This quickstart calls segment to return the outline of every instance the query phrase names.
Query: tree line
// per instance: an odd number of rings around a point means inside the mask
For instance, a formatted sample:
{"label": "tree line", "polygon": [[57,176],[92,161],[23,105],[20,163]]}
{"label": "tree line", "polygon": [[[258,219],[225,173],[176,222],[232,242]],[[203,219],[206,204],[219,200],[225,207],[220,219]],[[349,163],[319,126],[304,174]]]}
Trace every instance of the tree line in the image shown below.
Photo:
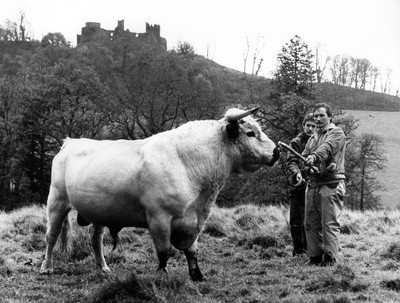
{"label": "tree line", "polygon": [[[28,40],[26,32],[5,30],[0,27],[0,161],[0,208],[6,210],[32,203],[45,203],[48,192],[52,157],[57,153],[65,137],[103,139],[124,139],[137,140],[168,130],[191,120],[220,118],[227,107],[235,106],[247,107],[256,104],[261,106],[259,119],[268,135],[275,140],[288,140],[300,131],[302,118],[319,99],[314,87],[315,73],[311,63],[312,54],[298,36],[292,39],[278,56],[281,64],[272,82],[262,77],[226,71],[217,64],[196,54],[188,42],[180,43],[174,50],[166,51],[155,45],[144,42],[134,41],[123,35],[110,40],[95,39],[91,42],[72,48],[61,33],[49,33],[40,41]],[[282,164],[270,170],[263,170],[246,180],[234,178],[228,183],[219,200],[220,205],[230,205],[245,200],[263,204],[286,203],[286,178]],[[338,122],[347,127],[352,146],[349,163],[349,183],[355,194],[349,194],[349,204],[357,208],[376,207],[379,199],[373,195],[374,191],[366,192],[374,182],[371,167],[380,160],[372,161],[370,155],[374,150],[363,149],[362,140],[351,136],[357,123],[351,118],[342,117]],[[376,140],[366,140],[364,144],[380,148]],[[361,161],[360,152],[365,154],[365,161]],[[340,117],[340,107],[336,111]]]}

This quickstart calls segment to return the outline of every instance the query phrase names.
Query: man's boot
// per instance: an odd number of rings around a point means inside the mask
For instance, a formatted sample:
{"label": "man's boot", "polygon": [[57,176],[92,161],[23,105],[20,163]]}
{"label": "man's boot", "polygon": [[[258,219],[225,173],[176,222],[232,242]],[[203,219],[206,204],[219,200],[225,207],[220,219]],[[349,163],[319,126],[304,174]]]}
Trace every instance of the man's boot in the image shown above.
{"label": "man's boot", "polygon": [[305,229],[304,225],[302,225],[301,230],[302,245],[302,249],[303,253],[308,253],[307,243]]}
{"label": "man's boot", "polygon": [[320,266],[322,263],[323,259],[322,255],[318,256],[314,256],[309,258],[309,260],[307,264],[310,265]]}
{"label": "man's boot", "polygon": [[294,256],[302,254],[306,252],[307,252],[306,247],[307,246],[304,247],[305,240],[304,227],[303,225],[293,225],[289,228],[291,228],[291,235],[293,243],[293,251],[292,255]]}
{"label": "man's boot", "polygon": [[336,259],[335,258],[330,256],[329,254],[325,253],[323,256],[323,258],[321,266],[334,266],[336,262]]}

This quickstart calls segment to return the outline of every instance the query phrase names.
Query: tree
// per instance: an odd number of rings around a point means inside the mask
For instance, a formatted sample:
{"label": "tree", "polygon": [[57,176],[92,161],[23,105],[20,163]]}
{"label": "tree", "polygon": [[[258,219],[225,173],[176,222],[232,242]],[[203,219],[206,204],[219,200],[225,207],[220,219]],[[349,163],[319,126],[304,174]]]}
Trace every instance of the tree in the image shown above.
{"label": "tree", "polygon": [[[265,81],[260,77],[258,75],[262,67],[263,58],[259,58],[262,49],[264,45],[260,47],[263,37],[258,37],[255,46],[253,47],[250,46],[250,39],[246,36],[246,48],[243,54],[243,72],[241,80],[245,85],[247,93],[243,99],[249,104],[257,104],[262,97],[261,95],[266,89],[262,87],[265,86]],[[249,58],[250,52],[252,52],[251,65],[251,73],[247,73],[248,62]]]}
{"label": "tree", "polygon": [[279,141],[290,140],[302,131],[302,121],[306,114],[309,113],[314,102],[312,100],[306,99],[293,93],[290,93],[282,96],[276,94],[270,96],[267,104],[263,105],[258,115],[261,119],[261,122],[269,131],[274,130],[271,134],[273,140]]}
{"label": "tree", "polygon": [[100,138],[108,121],[106,112],[101,111],[103,89],[96,73],[92,68],[77,58],[73,49],[50,46],[45,48],[41,48],[23,70],[26,75],[23,83],[24,87],[21,114],[18,129],[18,140],[21,144],[19,154],[19,163],[29,181],[29,190],[39,195],[39,202],[43,202],[47,196],[50,177],[51,159],[59,149],[65,137],[75,137]]}
{"label": "tree", "polygon": [[49,45],[59,47],[68,47],[71,45],[67,41],[63,34],[59,33],[60,32],[56,32],[54,33],[49,33],[44,36],[41,41],[41,45],[44,46],[44,47]]}
{"label": "tree", "polygon": [[179,42],[177,47],[176,50],[178,54],[189,55],[193,55],[195,54],[194,47],[188,42]]}
{"label": "tree", "polygon": [[8,20],[7,19],[5,28],[0,28],[0,40],[5,41],[28,41],[32,39],[29,36],[27,25],[25,12],[21,11],[20,12],[20,17],[19,24],[16,23],[18,22]]}
{"label": "tree", "polygon": [[21,110],[21,79],[13,75],[6,75],[0,79],[0,208],[8,209],[10,205],[16,204],[15,199],[19,192],[23,177],[23,173],[18,167],[18,152],[20,143],[17,139],[17,132]]}
{"label": "tree", "polygon": [[313,81],[315,72],[312,67],[312,60],[313,56],[308,48],[307,44],[303,42],[299,36],[295,36],[291,40],[282,47],[282,51],[278,55],[279,66],[272,81],[274,86],[274,90],[269,96],[268,100],[264,102],[261,112],[262,122],[270,129],[274,129],[274,135],[279,140],[289,140],[296,136],[302,129],[302,119],[310,110],[314,102]]}
{"label": "tree", "polygon": [[290,41],[283,46],[281,51],[278,55],[278,60],[280,64],[274,77],[274,81],[277,87],[278,91],[284,94],[287,94],[292,92],[300,96],[306,97],[310,97],[312,92],[315,72],[312,67],[312,61],[313,55],[307,44],[302,41],[300,37],[296,35]]}
{"label": "tree", "polygon": [[[253,51],[252,49],[251,75],[257,76],[259,73],[261,69],[263,61],[263,58],[259,58],[260,53],[264,46],[263,44],[260,48],[259,44],[262,42],[263,38],[262,37],[258,37],[255,45]],[[243,55],[243,60],[244,64],[243,71],[244,76],[246,76],[247,72],[247,65],[248,59],[251,49],[250,45],[250,41],[248,37],[246,37],[246,49]]]}
{"label": "tree", "polygon": [[352,208],[357,208],[362,211],[366,209],[377,208],[379,204],[379,197],[373,194],[378,190],[382,189],[382,185],[377,179],[376,172],[382,170],[386,167],[384,164],[387,160],[382,149],[383,139],[376,135],[363,133],[361,136],[355,139],[352,144],[348,146],[348,150],[346,154],[346,172],[348,179],[349,202]]}
{"label": "tree", "polygon": [[349,82],[349,72],[350,68],[349,66],[350,58],[346,56],[344,56],[336,55],[333,59],[333,61],[330,69],[332,77],[332,81],[334,84],[343,85],[343,86],[348,84]]}
{"label": "tree", "polygon": [[364,90],[366,89],[366,86],[368,78],[369,78],[371,69],[373,68],[371,63],[369,60],[365,59],[361,59],[360,63],[360,67],[361,75],[360,73],[361,80],[361,84],[360,88]]}
{"label": "tree", "polygon": [[370,70],[370,74],[369,78],[370,80],[370,84],[372,91],[375,91],[377,83],[377,80],[380,74],[380,72],[378,68],[374,66],[372,66],[372,68]]}
{"label": "tree", "polygon": [[388,68],[386,69],[386,73],[385,75],[381,74],[381,80],[380,78],[381,86],[381,92],[385,94],[390,94],[391,88],[391,79],[392,69]]}

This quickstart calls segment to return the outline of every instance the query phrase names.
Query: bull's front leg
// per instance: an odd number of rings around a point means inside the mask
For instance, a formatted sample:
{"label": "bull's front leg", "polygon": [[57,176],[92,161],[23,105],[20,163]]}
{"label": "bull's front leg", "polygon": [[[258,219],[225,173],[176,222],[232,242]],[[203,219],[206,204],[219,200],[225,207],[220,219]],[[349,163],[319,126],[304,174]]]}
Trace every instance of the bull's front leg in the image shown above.
{"label": "bull's front leg", "polygon": [[194,281],[204,281],[206,280],[204,276],[202,274],[199,268],[198,264],[197,255],[198,255],[197,238],[194,242],[188,249],[184,250],[185,255],[187,259],[189,271],[190,278]]}
{"label": "bull's front leg", "polygon": [[166,223],[161,219],[154,219],[149,222],[149,231],[152,237],[155,247],[159,261],[158,271],[162,277],[168,277],[167,264],[168,260],[171,254],[172,245],[170,239],[170,224]]}

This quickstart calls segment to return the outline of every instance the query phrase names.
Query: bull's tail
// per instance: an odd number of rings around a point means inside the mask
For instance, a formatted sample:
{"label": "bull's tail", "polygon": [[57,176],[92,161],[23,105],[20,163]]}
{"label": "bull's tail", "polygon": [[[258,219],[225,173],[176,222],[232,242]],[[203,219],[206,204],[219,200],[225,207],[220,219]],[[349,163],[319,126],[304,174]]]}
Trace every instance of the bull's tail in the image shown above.
{"label": "bull's tail", "polygon": [[71,252],[72,248],[71,229],[71,225],[69,217],[69,215],[67,215],[63,222],[62,228],[61,231],[59,238],[58,245],[57,249],[65,256],[69,253]]}

